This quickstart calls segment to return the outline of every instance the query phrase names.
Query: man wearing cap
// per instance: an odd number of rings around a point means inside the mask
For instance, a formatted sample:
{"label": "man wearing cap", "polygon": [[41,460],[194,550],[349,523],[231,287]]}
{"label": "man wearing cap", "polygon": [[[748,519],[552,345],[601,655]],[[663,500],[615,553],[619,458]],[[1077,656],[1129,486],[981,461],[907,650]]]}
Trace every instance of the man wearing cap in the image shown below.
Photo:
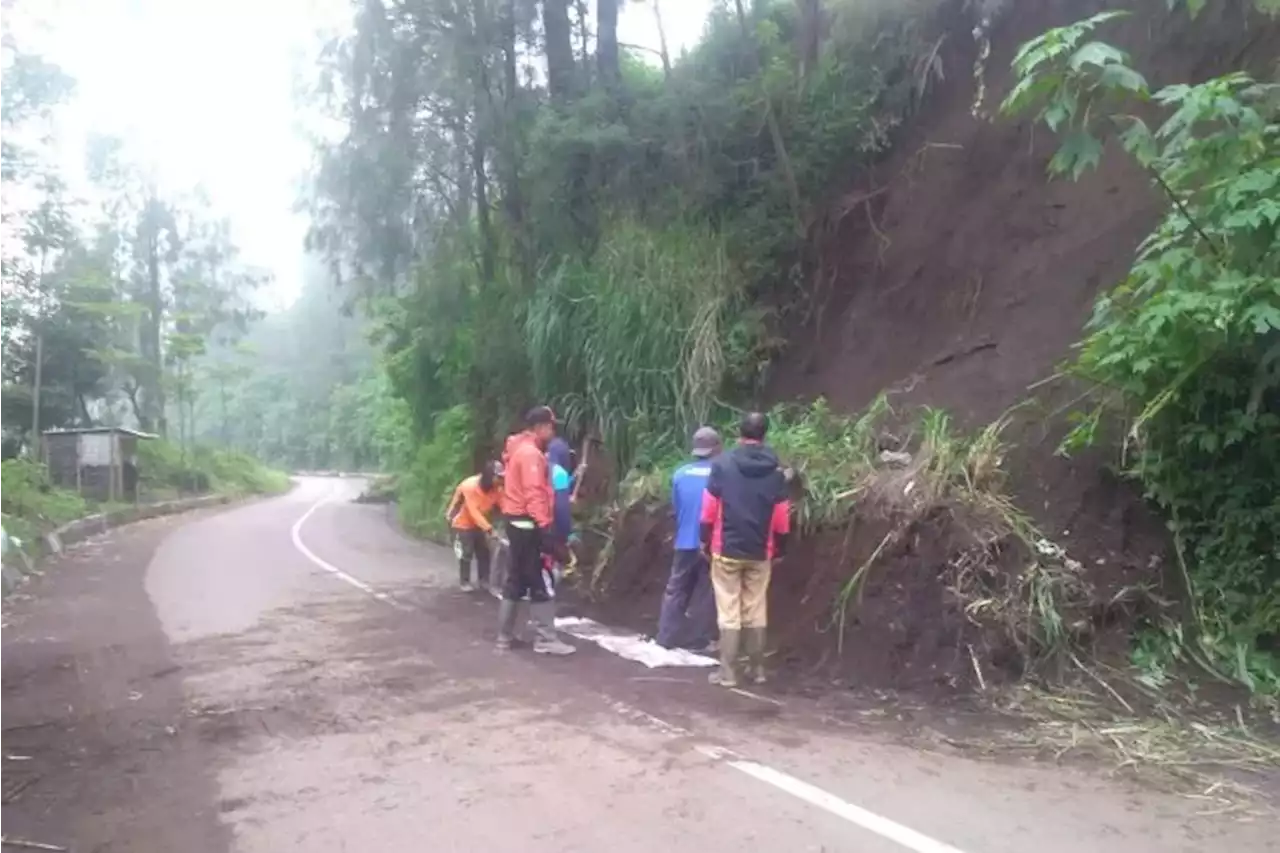
{"label": "man wearing cap", "polygon": [[[671,498],[676,525],[673,561],[660,612],[657,642],[668,649],[680,646],[703,651],[714,651],[716,612],[711,586],[709,565],[703,550],[700,535],[700,519],[703,496],[712,468],[711,460],[720,453],[722,444],[719,434],[712,427],[702,427],[695,432],[692,443],[693,460],[677,468],[673,475]],[[682,644],[680,634],[686,624],[689,635]]]}
{"label": "man wearing cap", "polygon": [[460,589],[464,592],[473,592],[475,588],[471,583],[471,565],[474,557],[478,583],[483,590],[489,583],[491,559],[488,538],[495,533],[489,516],[496,509],[502,494],[501,482],[503,475],[501,462],[486,462],[479,473],[465,479],[456,487],[446,512],[446,517],[453,534],[455,556],[459,562]]}
{"label": "man wearing cap", "polygon": [[536,631],[534,652],[566,656],[577,650],[560,639],[555,630],[555,582],[552,573],[543,571],[543,553],[557,555],[563,548],[554,535],[553,494],[545,451],[556,430],[555,415],[549,407],[539,405],[525,415],[525,430],[507,441],[505,483],[501,504],[509,543],[509,564],[500,603],[497,646],[499,650],[512,648],[519,602],[527,594],[530,601],[530,615]]}

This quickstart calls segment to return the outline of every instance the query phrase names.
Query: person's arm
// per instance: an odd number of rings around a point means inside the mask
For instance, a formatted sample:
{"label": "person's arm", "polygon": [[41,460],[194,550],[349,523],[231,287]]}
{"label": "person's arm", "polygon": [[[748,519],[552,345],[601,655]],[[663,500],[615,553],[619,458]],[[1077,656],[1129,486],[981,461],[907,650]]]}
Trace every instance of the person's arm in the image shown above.
{"label": "person's arm", "polygon": [[463,498],[461,484],[456,487],[448,506],[445,516],[448,523],[451,527],[459,511]]}
{"label": "person's arm", "polygon": [[541,453],[535,450],[521,455],[521,481],[526,491],[526,511],[538,527],[548,532],[554,524],[552,489],[546,462]]}
{"label": "person's arm", "polygon": [[680,515],[680,491],[679,487],[680,473],[680,469],[677,469],[672,476],[671,489],[670,493],[671,513],[672,518],[678,522]]}
{"label": "person's arm", "polygon": [[462,493],[465,503],[468,512],[478,528],[485,533],[492,532],[492,525],[488,517],[488,512],[480,501],[479,488]]}
{"label": "person's arm", "polygon": [[770,530],[773,537],[776,557],[784,556],[788,546],[791,529],[790,524],[790,503],[787,499],[775,504],[773,509]]}
{"label": "person's arm", "polygon": [[709,489],[703,492],[700,519],[700,538],[705,552],[710,556],[713,543],[714,531],[721,512],[721,503],[719,497],[714,494]]}

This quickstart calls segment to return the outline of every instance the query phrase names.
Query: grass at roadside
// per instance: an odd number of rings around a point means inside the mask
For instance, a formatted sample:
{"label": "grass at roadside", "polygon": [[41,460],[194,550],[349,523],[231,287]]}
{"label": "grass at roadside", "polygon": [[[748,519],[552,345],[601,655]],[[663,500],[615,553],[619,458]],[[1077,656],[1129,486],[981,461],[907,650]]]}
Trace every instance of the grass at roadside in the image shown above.
{"label": "grass at roadside", "polygon": [[288,490],[291,481],[286,473],[268,467],[242,451],[197,445],[184,454],[178,446],[166,441],[139,442],[138,454],[139,476],[144,499],[169,495],[215,493],[232,495],[277,494]]}
{"label": "grass at roadside", "polygon": [[25,543],[34,542],[41,534],[89,513],[91,504],[74,492],[51,485],[46,467],[26,459],[11,459],[0,463],[0,503],[3,507],[3,524],[6,534]]}
{"label": "grass at roadside", "polygon": [[[140,501],[146,502],[207,493],[231,495],[276,494],[289,490],[290,482],[287,474],[268,468],[246,454],[237,451],[203,447],[196,448],[184,457],[179,448],[165,441],[146,441],[139,444]],[[40,536],[78,518],[124,505],[89,501],[74,491],[53,485],[46,466],[26,459],[10,459],[1,464],[0,502],[3,506],[3,522],[6,533],[27,545],[36,543]]]}

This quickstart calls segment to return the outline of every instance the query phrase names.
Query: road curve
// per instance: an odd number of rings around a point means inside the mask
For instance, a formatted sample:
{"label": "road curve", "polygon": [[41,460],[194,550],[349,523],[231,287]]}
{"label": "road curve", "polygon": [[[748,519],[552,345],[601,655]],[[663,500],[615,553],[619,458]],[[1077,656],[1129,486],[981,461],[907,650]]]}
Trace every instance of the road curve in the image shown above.
{"label": "road curve", "polygon": [[[73,780],[85,754],[99,755],[96,782],[79,789],[71,781],[5,807],[5,825],[76,850],[190,851],[375,850],[488,851],[857,851],[861,853],[1053,853],[1275,849],[1265,826],[1196,816],[1193,801],[1138,789],[1082,769],[1004,765],[906,748],[866,726],[832,728],[790,701],[782,705],[712,691],[700,670],[646,670],[592,646],[563,661],[492,652],[493,601],[453,591],[451,554],[397,534],[384,507],[353,503],[360,481],[303,477],[290,495],[124,534],[69,557],[28,600],[5,611],[5,744],[39,752],[53,779]],[[75,708],[49,717],[49,698],[55,690]]]}

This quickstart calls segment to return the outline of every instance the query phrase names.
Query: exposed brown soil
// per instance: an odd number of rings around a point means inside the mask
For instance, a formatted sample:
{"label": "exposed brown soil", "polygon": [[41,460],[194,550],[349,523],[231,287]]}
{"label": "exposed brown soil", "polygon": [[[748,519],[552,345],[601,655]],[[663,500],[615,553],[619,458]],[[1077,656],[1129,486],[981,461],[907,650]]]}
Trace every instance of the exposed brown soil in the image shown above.
{"label": "exposed brown soil", "polygon": [[[1113,473],[1102,451],[1066,459],[1055,454],[1077,391],[1055,383],[1028,390],[1053,375],[1081,334],[1097,293],[1120,280],[1164,207],[1145,174],[1117,150],[1108,150],[1099,169],[1077,182],[1047,180],[1046,168],[1056,143],[1029,120],[977,119],[973,115],[975,45],[958,2],[950,7],[942,55],[947,79],[935,82],[921,111],[905,128],[892,156],[871,174],[855,176],[814,228],[813,310],[787,332],[792,346],[774,371],[772,400],[826,397],[837,410],[858,411],[884,390],[900,415],[922,405],[944,408],[961,427],[976,428],[1035,396],[1009,421],[1005,467],[1016,502],[1082,566],[1081,581],[1093,596],[1076,629],[1104,657],[1123,657],[1130,629],[1150,606],[1124,591],[1144,587],[1161,598],[1178,599],[1180,589],[1161,523],[1133,487]],[[870,569],[859,601],[849,608],[841,641],[833,625],[833,601],[842,585],[870,556],[891,527],[858,511],[849,528],[802,541],[774,573],[770,619],[779,654],[797,670],[844,682],[938,693],[964,693],[981,677],[989,683],[1017,677],[1026,661],[1005,640],[977,627],[947,587],[956,557],[972,547],[972,526],[944,509],[910,522]],[[1159,0],[1133,0],[1134,17],[1109,25],[1101,37],[1127,49],[1152,86],[1199,80],[1241,68],[1269,76],[1280,56],[1280,24],[1254,16],[1248,3],[1211,4],[1193,25]],[[670,530],[664,514],[632,509],[617,527],[612,566],[595,596],[608,617],[652,631],[670,558]],[[1045,30],[1094,14],[1102,3],[1014,0],[994,26],[984,109],[993,114],[1011,85],[1010,61],[1019,45]],[[1011,574],[1023,568],[1012,551],[1003,557]]]}

